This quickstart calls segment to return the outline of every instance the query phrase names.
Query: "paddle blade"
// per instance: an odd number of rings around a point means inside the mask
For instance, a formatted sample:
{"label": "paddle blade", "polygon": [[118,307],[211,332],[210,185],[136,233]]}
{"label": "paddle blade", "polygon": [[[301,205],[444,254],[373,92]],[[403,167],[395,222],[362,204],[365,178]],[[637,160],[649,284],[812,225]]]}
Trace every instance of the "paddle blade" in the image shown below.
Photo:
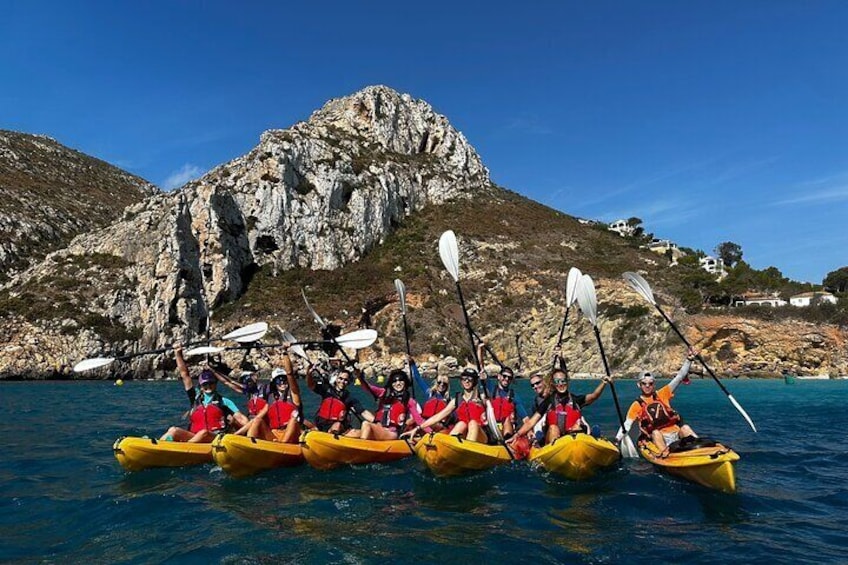
{"label": "paddle blade", "polygon": [[268,324],[265,322],[258,322],[237,329],[221,337],[221,339],[235,341],[241,343],[248,343],[257,341],[263,337],[268,330]]}
{"label": "paddle blade", "polygon": [[580,308],[584,315],[594,327],[597,327],[597,299],[594,284],[590,276],[583,274],[580,278],[577,284],[575,295]]}
{"label": "paddle blade", "polygon": [[302,296],[306,306],[311,315],[316,322],[322,329],[326,327],[327,323],[323,320],[311,306],[306,296],[304,288],[302,290]]}
{"label": "paddle blade", "polygon": [[376,330],[370,329],[362,329],[338,336],[335,340],[338,345],[352,349],[362,349],[370,346],[376,341],[378,334]]}
{"label": "paddle blade", "polygon": [[728,393],[727,395],[729,399],[734,406],[740,413],[744,418],[755,433],[758,432],[750,417],[733,396],[733,395]]}
{"label": "paddle blade", "polygon": [[455,235],[452,230],[447,230],[441,236],[439,242],[439,252],[442,262],[446,269],[451,275],[456,283],[459,279],[459,256],[458,247]]}
{"label": "paddle blade", "polygon": [[74,365],[73,370],[75,372],[82,372],[106,366],[115,361],[115,358],[103,358],[99,357],[95,358],[86,359]]}
{"label": "paddle blade", "polygon": [[[291,351],[300,357],[309,361],[310,359],[301,345],[291,345]],[[289,331],[284,331],[282,334],[282,339],[287,342],[292,343],[297,342],[297,339]]]}
{"label": "paddle blade", "polygon": [[579,281],[582,276],[582,272],[576,267],[572,267],[569,271],[566,284],[566,308],[570,307],[576,301],[576,289]]}
{"label": "paddle blade", "polygon": [[399,298],[400,307],[403,315],[406,316],[407,312],[406,302],[405,297],[405,287],[403,282],[399,279],[395,279],[394,282]]}
{"label": "paddle blade", "polygon": [[622,274],[623,279],[639,294],[647,301],[656,306],[656,302],[651,287],[641,275],[633,272],[626,272]]}
{"label": "paddle blade", "polygon": [[189,356],[206,355],[219,353],[224,351],[226,349],[224,347],[210,346],[200,346],[184,351],[184,356],[188,357]]}

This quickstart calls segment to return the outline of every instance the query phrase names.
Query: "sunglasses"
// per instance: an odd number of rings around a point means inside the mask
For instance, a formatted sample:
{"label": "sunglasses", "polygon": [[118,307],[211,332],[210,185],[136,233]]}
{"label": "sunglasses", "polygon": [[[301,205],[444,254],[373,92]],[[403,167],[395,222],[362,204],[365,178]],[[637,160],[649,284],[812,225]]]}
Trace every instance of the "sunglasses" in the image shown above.
{"label": "sunglasses", "polygon": [[502,379],[503,378],[510,380],[514,379],[514,375],[506,374],[501,374],[499,375]]}
{"label": "sunglasses", "polygon": [[470,382],[474,380],[474,377],[468,376],[462,376],[461,379],[463,381]]}
{"label": "sunglasses", "polygon": [[532,387],[542,386],[542,381],[535,381],[537,382],[532,382],[530,383]]}
{"label": "sunglasses", "polygon": [[567,384],[567,380],[565,379],[554,379],[553,382],[556,386],[557,385]]}
{"label": "sunglasses", "polygon": [[446,386],[450,383],[447,381],[437,381],[436,384],[442,386]]}
{"label": "sunglasses", "polygon": [[644,381],[640,382],[641,387],[642,386],[654,386],[654,381]]}

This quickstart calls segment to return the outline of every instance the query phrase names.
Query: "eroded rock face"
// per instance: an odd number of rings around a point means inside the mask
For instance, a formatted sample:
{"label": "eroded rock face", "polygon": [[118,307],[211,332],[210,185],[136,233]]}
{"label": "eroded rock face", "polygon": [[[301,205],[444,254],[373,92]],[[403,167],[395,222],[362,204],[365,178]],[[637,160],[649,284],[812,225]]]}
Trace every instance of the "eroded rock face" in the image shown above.
{"label": "eroded rock face", "polygon": [[[75,237],[69,246],[5,285],[9,305],[20,305],[31,296],[44,296],[57,280],[72,287],[71,269],[81,285],[91,290],[86,300],[80,299],[83,289],[70,287],[68,296],[57,296],[54,311],[40,309],[40,319],[27,320],[33,334],[43,333],[43,327],[60,325],[66,335],[76,335],[72,346],[55,345],[48,359],[25,354],[18,349],[0,359],[0,373],[8,375],[43,371],[47,375],[70,360],[112,346],[143,349],[204,335],[208,305],[213,308],[242,294],[252,274],[262,267],[283,270],[295,267],[332,270],[360,258],[378,243],[407,215],[428,204],[473,195],[489,185],[488,171],[464,137],[424,102],[379,85],[328,103],[308,120],[289,129],[264,132],[258,146],[245,156],[215,168],[202,178],[170,194],[157,194],[126,209],[122,219],[105,229]],[[125,329],[130,335],[108,335],[113,328]],[[15,339],[29,340],[26,330]]]}

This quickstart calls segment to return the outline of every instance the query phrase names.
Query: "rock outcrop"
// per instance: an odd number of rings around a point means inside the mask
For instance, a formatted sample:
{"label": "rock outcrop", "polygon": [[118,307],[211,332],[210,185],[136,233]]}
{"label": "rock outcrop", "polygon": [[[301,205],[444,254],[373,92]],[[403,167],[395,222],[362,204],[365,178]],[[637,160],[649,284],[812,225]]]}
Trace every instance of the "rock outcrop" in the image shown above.
{"label": "rock outcrop", "polygon": [[[109,227],[76,237],[71,244],[9,283],[1,300],[12,313],[5,323],[19,328],[23,319],[36,335],[59,324],[65,334],[80,334],[73,347],[45,361],[15,351],[1,360],[0,372],[7,374],[38,371],[49,374],[72,363],[82,355],[104,348],[145,348],[204,334],[208,310],[241,296],[254,273],[265,266],[279,272],[290,268],[333,269],[361,258],[415,210],[455,198],[471,197],[489,185],[488,171],[466,139],[426,103],[377,85],[348,97],[330,101],[307,121],[286,130],[265,131],[258,146],[245,156],[217,168],[172,194],[157,194],[126,209],[121,219]],[[50,308],[32,308],[33,301],[48,295],[54,300]],[[74,288],[62,297],[50,292],[58,285]],[[35,338],[27,335],[16,336],[25,343]]]}
{"label": "rock outcrop", "polygon": [[105,226],[119,217],[126,206],[139,202],[158,190],[150,183],[104,162],[68,148],[47,137],[43,136],[0,130],[0,282],[4,281],[33,261],[41,259],[48,253],[62,248],[76,235]]}

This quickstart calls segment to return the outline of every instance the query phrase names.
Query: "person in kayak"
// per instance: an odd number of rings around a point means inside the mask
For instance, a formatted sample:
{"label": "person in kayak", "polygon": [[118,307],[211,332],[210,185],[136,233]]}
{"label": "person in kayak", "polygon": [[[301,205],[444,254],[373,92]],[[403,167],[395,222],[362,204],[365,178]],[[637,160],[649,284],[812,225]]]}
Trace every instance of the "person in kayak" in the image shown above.
{"label": "person in kayak", "polygon": [[333,379],[329,379],[313,365],[307,371],[307,386],[322,398],[314,422],[316,428],[321,431],[337,434],[346,434],[355,435],[359,434],[361,430],[352,430],[349,421],[348,412],[354,413],[362,420],[372,422],[376,421],[374,415],[363,407],[360,401],[351,395],[347,388],[354,375],[354,371],[346,367],[339,370]]}
{"label": "person in kayak", "polygon": [[188,367],[184,359],[181,346],[177,345],[174,348],[178,371],[191,407],[189,413],[190,429],[173,426],[159,439],[169,441],[200,443],[210,443],[214,438],[216,434],[226,430],[233,423],[242,426],[248,422],[247,417],[242,414],[232,400],[221,396],[217,391],[218,378],[213,370],[209,368],[204,368],[198,379],[198,389],[194,387]]}
{"label": "person in kayak", "polygon": [[[451,397],[450,390],[450,378],[446,375],[437,375],[432,385],[428,385],[420,373],[414,360],[411,356],[407,356],[409,367],[414,380],[421,390],[426,391],[427,398],[421,410],[421,415],[424,420],[431,417],[443,409],[447,404]],[[446,422],[439,421],[431,426],[432,431],[440,431],[445,429]],[[451,425],[449,419],[446,425]]]}
{"label": "person in kayak", "polygon": [[246,436],[272,441],[278,441],[284,443],[296,443],[301,433],[301,422],[302,404],[300,388],[294,376],[293,365],[288,353],[288,346],[285,345],[281,361],[282,367],[275,368],[272,372],[272,378],[268,387],[267,402],[251,422]]}
{"label": "person in kayak", "polygon": [[398,439],[399,434],[406,430],[410,419],[419,425],[424,421],[419,410],[418,403],[410,395],[410,381],[408,376],[402,369],[395,369],[388,375],[388,386],[384,388],[368,383],[363,375],[359,378],[361,387],[374,396],[378,403],[378,407],[375,416],[375,423],[363,420],[359,437],[363,439],[386,440],[394,440]]}
{"label": "person in kayak", "polygon": [[[689,425],[685,424],[680,416],[671,406],[670,402],[677,388],[688,376],[692,361],[697,357],[697,350],[690,348],[684,361],[676,376],[667,385],[655,391],[655,378],[651,372],[645,371],[637,376],[637,385],[641,394],[629,407],[623,429],[629,431],[635,421],[640,427],[640,437],[651,439],[660,451],[660,457],[668,457],[669,445],[683,438],[690,437],[698,437]],[[620,429],[616,438],[619,442],[625,434]]]}
{"label": "person in kayak", "polygon": [[564,434],[581,432],[588,433],[588,429],[582,416],[582,409],[596,401],[602,394],[610,378],[605,376],[593,392],[586,394],[572,394],[569,389],[570,379],[565,369],[557,368],[552,371],[549,379],[552,385],[551,393],[538,404],[533,415],[522,425],[515,435],[521,436],[529,432],[543,417],[546,424],[545,443],[550,444]]}
{"label": "person in kayak", "polygon": [[528,419],[526,410],[512,387],[514,379],[514,372],[510,367],[502,366],[498,374],[496,383],[491,383],[488,378],[484,379],[484,385],[487,389],[487,394],[491,401],[494,415],[498,425],[504,438],[510,438],[514,433],[517,421],[524,422]]}
{"label": "person in kayak", "polygon": [[415,435],[419,430],[428,428],[452,415],[457,419],[450,432],[451,435],[461,436],[471,441],[476,441],[482,443],[488,443],[488,437],[485,431],[485,426],[487,425],[485,404],[477,388],[480,376],[478,372],[470,368],[465,368],[460,376],[460,380],[462,391],[449,401],[444,408],[404,435]]}

